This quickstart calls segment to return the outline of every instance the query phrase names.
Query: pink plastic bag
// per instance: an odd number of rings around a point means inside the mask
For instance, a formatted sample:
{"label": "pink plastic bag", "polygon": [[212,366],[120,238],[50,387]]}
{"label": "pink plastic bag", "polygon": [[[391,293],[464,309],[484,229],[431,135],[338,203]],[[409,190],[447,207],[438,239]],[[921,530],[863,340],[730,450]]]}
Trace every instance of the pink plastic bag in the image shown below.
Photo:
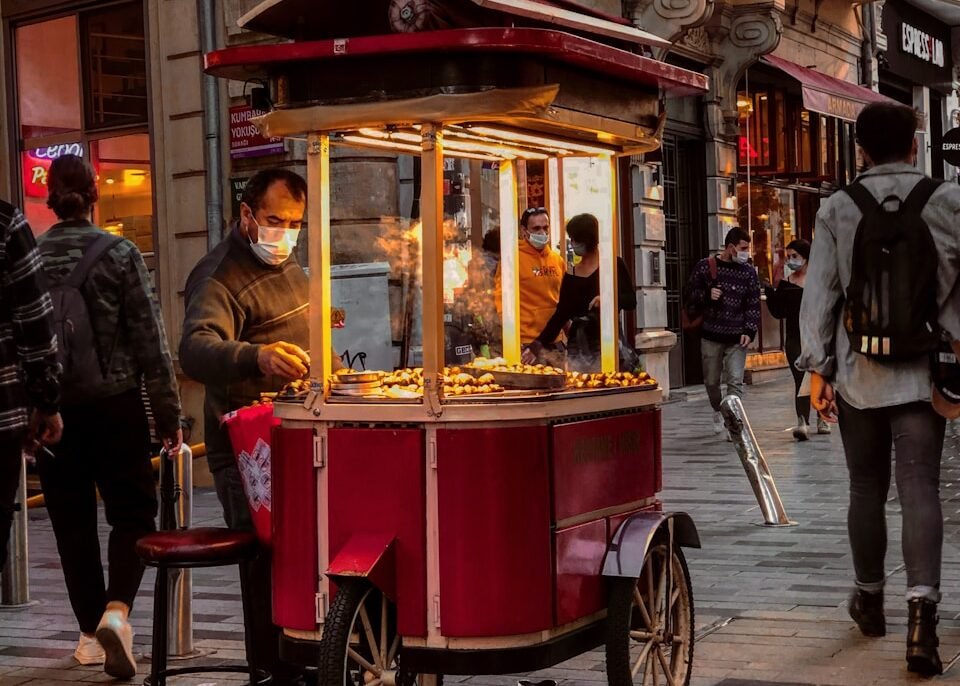
{"label": "pink plastic bag", "polygon": [[226,426],[232,445],[258,539],[265,545],[269,546],[271,542],[271,436],[272,428],[281,424],[279,418],[274,417],[272,404],[266,404],[243,408],[224,416],[223,422]]}

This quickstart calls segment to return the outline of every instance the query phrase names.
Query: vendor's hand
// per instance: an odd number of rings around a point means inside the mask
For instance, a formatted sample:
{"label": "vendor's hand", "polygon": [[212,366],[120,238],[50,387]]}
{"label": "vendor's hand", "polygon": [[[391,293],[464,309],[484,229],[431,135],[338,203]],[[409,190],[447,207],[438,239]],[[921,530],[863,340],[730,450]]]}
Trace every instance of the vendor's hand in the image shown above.
{"label": "vendor's hand", "polygon": [[750,345],[752,338],[748,335],[744,334],[740,336],[740,341],[739,345],[744,348],[746,348]]}
{"label": "vendor's hand", "polygon": [[183,443],[183,438],[182,429],[178,429],[175,434],[162,439],[162,444],[168,459],[172,459],[178,456],[181,451]]}
{"label": "vendor's hand", "polygon": [[271,344],[261,346],[257,359],[258,365],[262,373],[268,376],[272,375],[281,377],[286,380],[295,380],[303,378],[308,372],[310,361],[309,355],[297,345],[281,341]]}
{"label": "vendor's hand", "polygon": [[710,288],[710,296],[712,301],[717,301],[721,299],[722,293],[722,289],[715,287]]}
{"label": "vendor's hand", "polygon": [[810,372],[810,396],[811,404],[818,413],[821,418],[830,423],[837,423],[838,419],[838,411],[834,389],[831,383],[827,381],[824,377],[816,373]]}
{"label": "vendor's hand", "polygon": [[534,364],[537,359],[537,355],[532,348],[532,346],[528,346],[522,349],[521,356],[521,362],[524,364]]}
{"label": "vendor's hand", "polygon": [[593,310],[591,309],[599,308],[601,300],[599,295],[593,298],[590,303],[588,309]]}
{"label": "vendor's hand", "polygon": [[30,420],[29,434],[33,440],[42,445],[52,445],[56,444],[61,440],[63,429],[63,422],[60,414],[56,413],[51,415],[47,415],[35,409]]}

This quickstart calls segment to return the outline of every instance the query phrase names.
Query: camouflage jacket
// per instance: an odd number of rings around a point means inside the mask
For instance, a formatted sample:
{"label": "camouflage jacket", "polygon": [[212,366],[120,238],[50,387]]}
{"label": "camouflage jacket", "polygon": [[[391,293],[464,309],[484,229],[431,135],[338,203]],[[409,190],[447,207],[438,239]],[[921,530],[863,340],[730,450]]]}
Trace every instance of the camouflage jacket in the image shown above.
{"label": "camouflage jacket", "polygon": [[[141,254],[132,242],[123,240],[110,249],[91,270],[82,289],[98,344],[98,353],[107,372],[107,389],[111,396],[137,388],[144,382],[160,437],[169,437],[179,428],[180,412],[179,392],[169,345],[151,279]],[[70,273],[84,251],[103,231],[86,220],[57,223],[38,239],[45,272],[51,286],[61,283]]]}
{"label": "camouflage jacket", "polygon": [[52,305],[32,231],[20,211],[7,203],[0,201],[0,436],[16,435],[26,428],[31,407],[50,414],[57,411],[60,369],[57,360]]}

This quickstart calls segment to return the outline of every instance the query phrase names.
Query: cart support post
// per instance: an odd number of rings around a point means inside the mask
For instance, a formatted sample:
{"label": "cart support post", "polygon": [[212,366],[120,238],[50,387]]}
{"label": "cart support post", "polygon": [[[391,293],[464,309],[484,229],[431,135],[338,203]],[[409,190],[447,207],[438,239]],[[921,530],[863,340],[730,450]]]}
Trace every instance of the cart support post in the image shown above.
{"label": "cart support post", "polygon": [[598,217],[600,225],[599,258],[600,256],[599,283],[602,306],[599,313],[601,333],[601,370],[605,373],[613,373],[617,371],[618,363],[618,352],[619,318],[617,279],[618,269],[617,257],[619,252],[618,203],[616,195],[617,185],[617,172],[616,157],[601,157],[597,161],[600,172],[608,177],[609,183],[609,193],[606,201],[610,206],[605,208],[604,216]]}
{"label": "cart support post", "polygon": [[[160,520],[162,529],[186,529],[192,525],[192,504],[193,456],[189,447],[185,445],[174,459],[168,459],[165,453],[161,455],[160,466],[161,500]],[[168,614],[168,657],[172,659],[194,657],[196,653],[193,645],[192,622],[192,570],[171,568],[168,572]]]}
{"label": "cart support post", "polygon": [[795,526],[796,522],[791,521],[786,513],[772,474],[753,432],[740,397],[728,395],[721,401],[721,412],[755,495],[764,519],[763,525],[767,526],[784,527]]}
{"label": "cart support post", "polygon": [[8,555],[0,577],[0,606],[15,607],[27,605],[30,601],[29,590],[27,509],[26,504],[27,491],[26,486],[26,465],[22,463],[11,532],[8,547]]}
{"label": "cart support post", "polygon": [[425,385],[425,394],[432,398],[438,397],[440,383],[439,375],[444,366],[445,344],[444,338],[443,267],[444,244],[443,227],[443,133],[439,125],[427,124],[422,127],[421,140],[421,249],[423,282],[423,365]]}
{"label": "cart support post", "polygon": [[511,160],[500,160],[499,165],[499,190],[501,245],[501,260],[500,264],[503,356],[509,364],[520,364],[521,346],[519,327],[519,242],[518,195],[516,185],[516,163]]}
{"label": "cart support post", "polygon": [[309,135],[307,161],[308,201],[307,214],[309,276],[309,331],[311,358],[311,378],[319,380],[325,387],[330,370],[332,350],[331,315],[331,290],[330,279],[325,276],[330,274],[330,144],[329,135],[325,133],[314,133]]}

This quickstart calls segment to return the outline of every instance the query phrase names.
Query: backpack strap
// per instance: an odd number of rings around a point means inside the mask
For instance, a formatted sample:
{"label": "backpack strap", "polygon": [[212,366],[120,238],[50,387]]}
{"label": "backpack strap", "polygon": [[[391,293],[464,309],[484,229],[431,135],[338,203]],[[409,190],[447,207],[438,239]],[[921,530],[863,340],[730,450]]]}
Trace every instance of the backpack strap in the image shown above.
{"label": "backpack strap", "polygon": [[859,180],[847,186],[844,190],[854,202],[864,216],[876,210],[879,204],[871,192],[870,192]]}
{"label": "backpack strap", "polygon": [[104,233],[90,243],[79,261],[62,284],[66,287],[79,289],[86,280],[91,270],[107,251],[122,241],[124,237]]}
{"label": "backpack strap", "polygon": [[923,177],[914,187],[904,201],[903,206],[904,211],[913,213],[919,215],[926,205],[933,193],[939,188],[943,181],[926,177]]}
{"label": "backpack strap", "polygon": [[718,274],[717,258],[714,256],[710,256],[708,259],[708,267],[711,280],[714,282],[717,280]]}

